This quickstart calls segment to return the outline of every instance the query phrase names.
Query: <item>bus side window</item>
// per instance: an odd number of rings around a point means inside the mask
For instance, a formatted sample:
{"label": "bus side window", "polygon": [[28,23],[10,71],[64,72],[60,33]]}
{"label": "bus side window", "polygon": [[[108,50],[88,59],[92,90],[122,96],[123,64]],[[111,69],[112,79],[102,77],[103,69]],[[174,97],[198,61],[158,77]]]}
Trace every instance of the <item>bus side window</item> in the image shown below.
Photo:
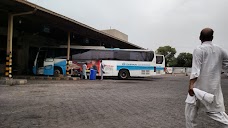
{"label": "bus side window", "polygon": [[102,50],[98,53],[99,57],[98,58],[102,60],[112,60],[113,58],[113,51]]}
{"label": "bus side window", "polygon": [[121,60],[130,61],[130,52],[124,51],[115,51],[114,54],[114,58],[117,60]]}
{"label": "bus side window", "polygon": [[53,51],[53,57],[56,58],[66,59],[67,57],[67,50],[63,48],[59,48],[51,50]]}
{"label": "bus side window", "polygon": [[54,50],[52,49],[48,49],[47,53],[46,58],[54,58],[55,57],[54,52]]}
{"label": "bus side window", "polygon": [[147,61],[152,61],[154,58],[154,52],[152,51],[153,52],[148,52],[147,55],[149,60]]}

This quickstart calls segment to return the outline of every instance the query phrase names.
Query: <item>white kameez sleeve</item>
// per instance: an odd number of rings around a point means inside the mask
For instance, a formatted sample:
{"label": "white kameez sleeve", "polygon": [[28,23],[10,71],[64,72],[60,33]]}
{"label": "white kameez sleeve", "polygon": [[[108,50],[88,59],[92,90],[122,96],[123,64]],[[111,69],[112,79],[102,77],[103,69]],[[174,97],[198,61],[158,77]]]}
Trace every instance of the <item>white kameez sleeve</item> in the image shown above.
{"label": "white kameez sleeve", "polygon": [[227,52],[222,49],[223,59],[223,69],[226,70],[228,69],[228,56]]}
{"label": "white kameez sleeve", "polygon": [[201,67],[203,58],[203,55],[201,50],[197,48],[198,49],[195,49],[193,53],[192,66],[192,71],[190,77],[190,79],[198,78],[200,74]]}

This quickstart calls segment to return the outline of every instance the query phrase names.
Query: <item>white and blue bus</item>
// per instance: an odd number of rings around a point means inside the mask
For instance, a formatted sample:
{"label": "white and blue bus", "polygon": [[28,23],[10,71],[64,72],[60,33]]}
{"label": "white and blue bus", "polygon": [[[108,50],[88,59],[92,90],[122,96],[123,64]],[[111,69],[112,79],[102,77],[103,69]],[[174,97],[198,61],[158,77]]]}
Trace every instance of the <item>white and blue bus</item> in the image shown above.
{"label": "white and blue bus", "polygon": [[158,75],[162,75],[166,73],[165,60],[165,59],[164,55],[160,55],[156,54],[156,74]]}
{"label": "white and blue bus", "polygon": [[[100,76],[100,61],[101,59],[104,66],[104,76],[117,76],[122,79],[126,79],[130,77],[146,77],[156,75],[156,60],[155,53],[149,50],[127,49],[109,49],[102,47],[80,46],[71,46],[70,55],[70,68],[73,74],[81,72],[83,64],[86,63],[89,70],[92,68],[97,70],[97,75]],[[66,75],[66,64],[67,46],[61,46],[58,48],[41,48],[37,54],[36,58],[34,62],[33,71],[34,74],[51,75],[59,76],[60,75]]]}

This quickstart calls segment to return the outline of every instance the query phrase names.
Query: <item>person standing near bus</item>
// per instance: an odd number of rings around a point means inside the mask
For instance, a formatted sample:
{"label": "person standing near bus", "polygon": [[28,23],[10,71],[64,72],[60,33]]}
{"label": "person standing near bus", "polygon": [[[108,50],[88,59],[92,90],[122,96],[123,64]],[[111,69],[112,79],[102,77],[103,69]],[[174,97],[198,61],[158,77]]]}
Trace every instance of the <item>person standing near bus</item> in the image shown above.
{"label": "person standing near bus", "polygon": [[84,63],[82,67],[82,80],[84,76],[85,79],[87,79],[87,74],[86,73],[87,67],[87,63]]}
{"label": "person standing near bus", "polygon": [[104,66],[102,62],[102,60],[100,60],[100,68],[101,80],[103,80],[104,67]]}
{"label": "person standing near bus", "polygon": [[221,85],[221,73],[223,62],[228,60],[228,54],[221,48],[217,46],[212,43],[214,31],[210,28],[206,28],[201,31],[200,35],[201,45],[195,49],[193,53],[192,70],[190,78],[189,88],[189,92],[188,90],[190,96],[194,96],[195,94],[192,88],[196,88],[206,92],[209,93],[213,94],[215,97],[212,103],[208,103],[203,101],[197,100],[196,99],[195,104],[186,103],[185,112],[186,124],[186,128],[195,128],[197,124],[196,123],[196,119],[198,111],[200,108],[206,110],[207,115],[212,119],[217,121],[224,125],[223,126],[223,127],[228,128],[228,116],[225,112],[224,100],[223,97]]}

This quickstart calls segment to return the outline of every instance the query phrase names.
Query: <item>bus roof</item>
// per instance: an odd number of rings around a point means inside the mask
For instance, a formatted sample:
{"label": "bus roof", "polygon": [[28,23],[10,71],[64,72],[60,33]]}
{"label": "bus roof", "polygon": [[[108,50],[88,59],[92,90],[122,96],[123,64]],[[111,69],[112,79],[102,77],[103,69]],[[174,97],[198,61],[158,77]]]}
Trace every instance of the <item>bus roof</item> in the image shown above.
{"label": "bus roof", "polygon": [[[153,50],[138,49],[127,49],[113,48],[106,48],[103,46],[83,46],[75,45],[71,45],[70,48],[73,49],[88,49],[101,50],[105,50],[116,51],[114,50],[119,51],[145,51],[148,52]],[[67,45],[59,45],[61,46],[56,46],[42,47],[40,48],[67,48]]]}
{"label": "bus roof", "polygon": [[[85,46],[71,45],[71,47],[70,45],[71,49],[87,49],[102,50],[115,50],[119,51],[117,50],[124,51],[152,51],[152,50],[138,49],[127,49],[113,48],[106,48],[103,46]],[[66,45],[63,45],[59,46],[59,48],[67,48],[67,46]]]}

